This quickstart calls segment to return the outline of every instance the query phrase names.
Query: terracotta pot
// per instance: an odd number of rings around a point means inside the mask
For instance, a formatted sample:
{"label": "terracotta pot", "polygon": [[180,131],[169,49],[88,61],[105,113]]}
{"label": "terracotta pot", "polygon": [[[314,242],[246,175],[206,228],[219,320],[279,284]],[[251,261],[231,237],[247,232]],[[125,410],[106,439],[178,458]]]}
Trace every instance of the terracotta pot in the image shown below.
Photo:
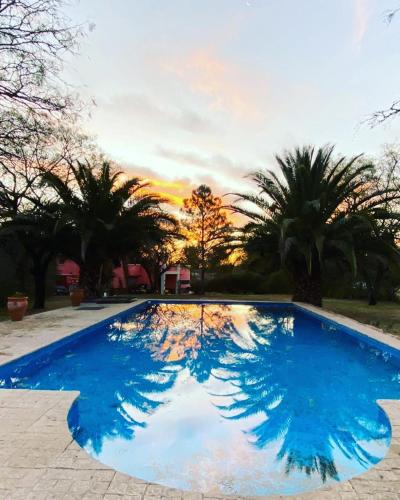
{"label": "terracotta pot", "polygon": [[80,305],[84,298],[84,289],[78,288],[76,288],[70,292],[71,303],[73,307],[76,307]]}
{"label": "terracotta pot", "polygon": [[24,317],[26,313],[28,306],[28,297],[10,296],[7,300],[7,307],[11,321],[21,321]]}

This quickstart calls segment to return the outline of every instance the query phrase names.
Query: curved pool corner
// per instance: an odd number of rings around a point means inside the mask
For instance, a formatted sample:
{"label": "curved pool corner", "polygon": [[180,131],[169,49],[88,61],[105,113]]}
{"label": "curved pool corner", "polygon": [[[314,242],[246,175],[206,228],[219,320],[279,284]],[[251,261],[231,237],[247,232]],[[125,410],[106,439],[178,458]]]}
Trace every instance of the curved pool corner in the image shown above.
{"label": "curved pool corner", "polygon": [[[341,500],[345,497],[363,499],[380,497],[386,494],[392,498],[391,494],[400,493],[399,485],[400,477],[400,400],[378,400],[377,404],[388,422],[391,432],[390,443],[386,454],[381,460],[364,472],[349,479],[341,481],[335,484],[313,490],[286,496],[284,497],[308,500],[320,498],[322,492],[326,493],[329,498]],[[75,457],[79,457],[81,463],[87,465],[91,463],[91,468],[108,470],[116,477],[119,484],[131,484],[135,490],[139,489],[143,493],[150,495],[172,496],[183,499],[188,495],[195,495],[201,498],[212,493],[179,490],[140,479],[111,468],[93,456],[78,443],[73,437],[75,430],[79,428],[79,392],[68,391],[61,394],[68,396],[69,406],[65,413],[64,427],[67,426],[71,437],[71,447]],[[232,498],[232,495],[218,494],[212,496],[214,500],[226,500]],[[251,498],[276,498],[276,495],[256,496]],[[235,495],[235,499],[249,499],[245,496]],[[35,393],[44,391],[30,391]],[[114,492],[113,488],[110,492]]]}
{"label": "curved pool corner", "polygon": [[[139,480],[133,470],[129,474],[118,472],[116,467],[106,465],[80,445],[74,438],[74,432],[82,423],[79,411],[80,395],[74,386],[66,387],[66,391],[50,386],[34,389],[30,387],[0,389],[0,435],[2,460],[0,464],[0,490],[2,498],[27,498],[33,491],[40,497],[54,496],[84,498],[95,495],[98,499],[105,499],[115,495],[135,499],[139,497],[154,500],[169,497],[183,500],[213,500],[233,499],[231,495],[219,493],[211,494],[194,493],[202,488],[194,488],[189,492],[158,484],[156,479]],[[368,469],[348,479],[303,492],[291,493],[278,498],[293,497],[304,500],[337,499],[400,498],[400,400],[393,394],[377,394],[373,401],[379,409],[381,426],[386,428],[386,443],[379,460]],[[351,336],[363,342],[366,337],[370,346],[400,351],[400,340],[375,329],[324,311],[313,311],[312,307],[301,305],[301,308],[349,329]],[[25,360],[19,356],[30,356],[36,352],[25,338],[23,348],[18,348],[18,334],[16,338],[15,347],[10,348],[12,359],[21,360],[23,367]],[[31,337],[38,336],[35,347],[52,349],[48,336],[41,331]],[[74,325],[57,332],[63,343],[73,331]],[[352,409],[352,400],[358,396],[356,391],[346,404],[349,415],[358,416]],[[63,483],[65,491],[57,490],[58,483]],[[234,496],[237,500],[248,498],[239,494]],[[6,353],[7,361],[3,366],[10,362],[10,354]],[[277,495],[267,495],[263,498],[277,498]],[[15,338],[10,335],[8,339],[9,344]]]}
{"label": "curved pool corner", "polygon": [[[3,459],[0,464],[0,486],[3,498],[11,498],[18,495],[22,498],[27,497],[33,490],[39,495],[47,482],[57,482],[83,489],[73,495],[78,498],[97,491],[97,498],[106,498],[106,495],[126,493],[124,498],[138,498],[138,495],[167,496],[182,499],[187,497],[186,493],[139,480],[111,469],[90,456],[72,437],[69,427],[69,421],[73,423],[76,416],[76,402],[79,396],[78,391],[56,391],[4,389],[0,391],[1,423],[0,436],[2,441]],[[329,499],[358,498],[394,498],[399,493],[400,467],[400,400],[379,400],[378,403],[385,413],[390,423],[392,434],[390,447],[384,459],[361,475],[342,483],[308,493],[296,494],[297,499],[319,499],[323,490]],[[14,471],[24,469],[24,477],[12,480]],[[191,494],[190,498],[201,500],[203,496]],[[223,499],[230,498],[221,494],[213,498]],[[10,457],[5,456],[5,451],[9,449]],[[49,493],[48,489],[42,493]]]}

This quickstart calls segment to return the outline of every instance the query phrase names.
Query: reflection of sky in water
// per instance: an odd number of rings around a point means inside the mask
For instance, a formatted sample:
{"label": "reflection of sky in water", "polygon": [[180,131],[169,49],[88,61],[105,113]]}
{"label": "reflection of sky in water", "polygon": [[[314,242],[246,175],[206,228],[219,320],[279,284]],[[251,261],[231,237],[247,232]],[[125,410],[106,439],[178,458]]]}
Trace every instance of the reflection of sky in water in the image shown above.
{"label": "reflection of sky in water", "polygon": [[70,347],[65,347],[55,356],[27,368],[16,367],[11,380],[6,370],[1,371],[4,386],[81,390],[81,396],[70,415],[70,425],[78,442],[102,462],[131,475],[170,486],[216,493],[247,494],[294,493],[312,489],[359,474],[381,459],[387,451],[390,435],[388,421],[376,404],[376,398],[400,398],[399,369],[390,357],[321,322],[285,306],[278,307],[241,305],[153,304]]}

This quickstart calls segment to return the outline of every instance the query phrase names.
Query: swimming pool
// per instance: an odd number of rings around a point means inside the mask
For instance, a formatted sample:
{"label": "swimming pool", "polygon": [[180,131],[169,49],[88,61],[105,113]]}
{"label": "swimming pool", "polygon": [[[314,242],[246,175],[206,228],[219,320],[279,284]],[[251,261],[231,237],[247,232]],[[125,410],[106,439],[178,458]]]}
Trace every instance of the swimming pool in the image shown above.
{"label": "swimming pool", "polygon": [[249,303],[245,304],[207,303],[148,302],[130,310],[98,326],[0,368],[0,385],[5,388],[79,390],[82,394],[70,411],[69,424],[74,437],[93,457],[118,470],[140,478],[169,486],[206,492],[249,495],[288,494],[311,490],[362,473],[383,458],[389,446],[391,431],[387,417],[376,403],[376,399],[400,399],[400,363],[397,351],[378,344],[290,304]]}

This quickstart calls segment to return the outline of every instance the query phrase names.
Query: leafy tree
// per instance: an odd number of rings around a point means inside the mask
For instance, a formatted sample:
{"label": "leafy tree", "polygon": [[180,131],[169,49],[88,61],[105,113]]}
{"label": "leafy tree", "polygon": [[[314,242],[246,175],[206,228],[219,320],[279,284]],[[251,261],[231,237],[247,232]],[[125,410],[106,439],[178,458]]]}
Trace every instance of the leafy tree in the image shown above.
{"label": "leafy tree", "polygon": [[[59,126],[57,122],[52,126],[43,122],[40,125],[40,133],[35,129],[26,131],[26,135],[22,135],[17,139],[14,134],[10,141],[2,145],[0,153],[0,219],[2,226],[0,233],[1,243],[15,263],[16,270],[25,270],[27,261],[34,280],[35,290],[34,308],[43,308],[45,300],[45,286],[47,271],[50,263],[58,252],[63,252],[77,244],[70,227],[66,238],[67,231],[59,217],[57,193],[42,184],[43,171],[52,172],[68,180],[69,160],[78,154],[90,154],[93,150],[93,146],[85,136],[67,126]],[[24,116],[19,115],[22,127],[26,122]]]}
{"label": "leafy tree", "polygon": [[205,185],[200,185],[197,189],[192,191],[191,197],[184,200],[184,205],[183,212],[185,216],[183,224],[189,242],[184,251],[187,262],[194,267],[200,269],[201,277],[201,293],[204,293],[205,273],[209,268],[217,265],[229,255],[230,249],[229,244],[232,240],[233,228],[222,205],[221,198],[213,195],[211,189]]}
{"label": "leafy tree", "polygon": [[47,204],[49,205],[34,208],[18,215],[3,224],[1,233],[3,238],[10,234],[15,236],[22,247],[25,251],[30,263],[30,271],[33,277],[35,291],[33,309],[43,309],[45,305],[46,287],[46,277],[49,266],[58,253],[65,252],[68,246],[70,246],[74,240],[72,229],[59,223],[59,218],[60,214],[57,204]]}
{"label": "leafy tree", "polygon": [[368,291],[368,297],[369,305],[376,305],[378,300],[380,291],[386,278],[399,267],[400,257],[393,240],[389,234],[379,233],[379,229],[374,232],[366,232],[364,235],[360,234],[356,240],[355,247],[357,262],[360,276],[365,284]]}
{"label": "leafy tree", "polygon": [[137,251],[146,244],[155,241],[168,231],[174,231],[176,227],[175,219],[161,208],[162,199],[156,195],[145,191],[147,185],[138,178],[122,180],[122,172],[113,170],[108,162],[104,162],[99,165],[78,162],[70,164],[71,178],[69,182],[54,172],[44,172],[43,181],[56,192],[61,202],[60,208],[65,222],[75,228],[79,235],[80,242],[79,249],[73,257],[80,266],[81,270],[80,276],[81,284],[90,295],[98,295],[102,286],[103,270],[112,259],[121,258],[130,251]]}
{"label": "leafy tree", "polygon": [[371,194],[378,189],[382,192],[380,197],[382,202],[379,217],[370,220],[370,225],[362,228],[355,239],[355,248],[359,278],[368,290],[369,305],[376,305],[381,289],[385,286],[389,286],[400,264],[400,254],[397,248],[396,242],[399,238],[400,232],[400,208],[399,204],[400,188],[400,154],[395,145],[384,147],[382,158],[375,162],[373,170],[365,175],[363,189],[353,193],[351,203],[357,203],[359,197]]}
{"label": "leafy tree", "polygon": [[359,164],[359,156],[348,160],[343,157],[337,160],[333,159],[333,147],[326,147],[318,149],[308,146],[276,157],[281,177],[272,170],[254,172],[253,179],[260,192],[258,195],[248,194],[240,194],[240,199],[254,205],[254,210],[238,206],[234,210],[249,217],[250,221],[243,230],[246,243],[254,251],[257,247],[268,259],[271,255],[275,263],[278,255],[281,262],[292,275],[295,286],[293,300],[321,306],[322,300],[322,278],[326,261],[345,261],[355,275],[357,271],[356,240],[361,235],[372,234],[374,221],[388,219],[388,214],[385,205],[388,201],[399,197],[399,193],[386,188],[373,188],[365,182],[365,174],[371,171],[371,164]]}
{"label": "leafy tree", "polygon": [[154,242],[143,247],[137,256],[135,256],[137,262],[143,266],[149,277],[151,289],[152,292],[160,292],[161,275],[163,272],[176,263],[177,258],[176,241],[177,235],[165,233],[160,238],[158,242]]}

